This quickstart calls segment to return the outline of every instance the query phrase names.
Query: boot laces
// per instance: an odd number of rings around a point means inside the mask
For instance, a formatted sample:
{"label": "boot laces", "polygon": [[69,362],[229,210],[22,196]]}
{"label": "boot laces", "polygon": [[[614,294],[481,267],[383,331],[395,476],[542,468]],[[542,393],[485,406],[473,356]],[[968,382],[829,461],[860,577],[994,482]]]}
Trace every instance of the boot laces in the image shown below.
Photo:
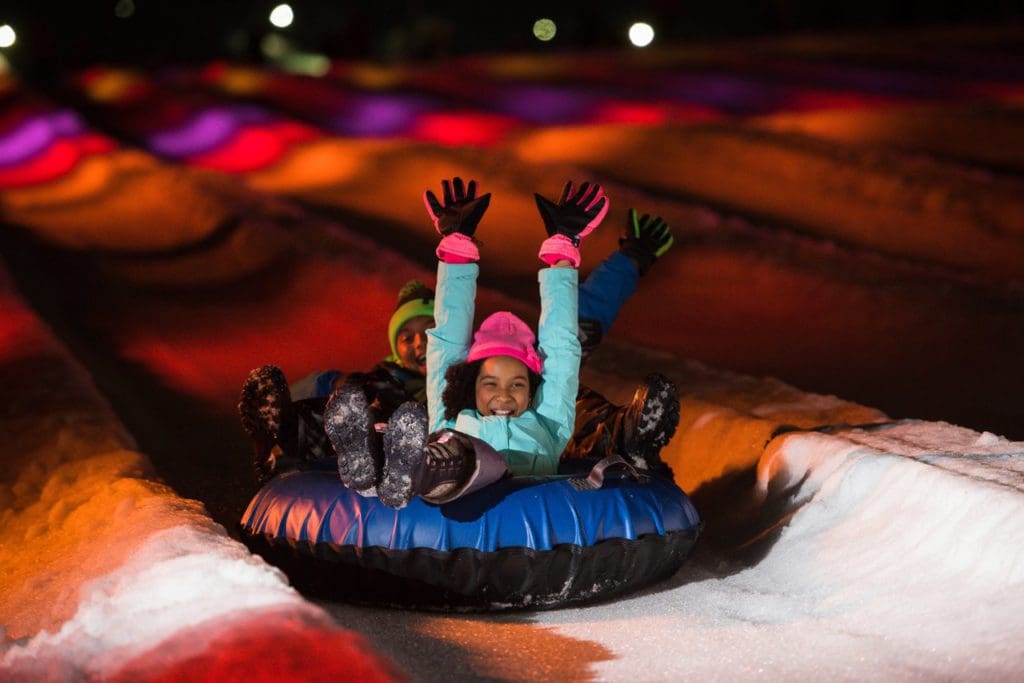
{"label": "boot laces", "polygon": [[464,466],[466,459],[463,450],[465,445],[462,439],[457,436],[452,432],[446,432],[436,441],[429,444],[426,449],[425,457],[426,463],[430,468],[438,470],[460,469]]}

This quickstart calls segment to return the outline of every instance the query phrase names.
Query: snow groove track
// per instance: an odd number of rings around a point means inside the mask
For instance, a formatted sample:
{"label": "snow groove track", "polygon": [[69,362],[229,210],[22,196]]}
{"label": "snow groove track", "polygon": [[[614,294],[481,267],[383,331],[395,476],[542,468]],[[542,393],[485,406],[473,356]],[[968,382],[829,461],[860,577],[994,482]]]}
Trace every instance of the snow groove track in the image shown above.
{"label": "snow groove track", "polygon": [[[3,665],[19,677],[76,678],[231,671],[269,653],[284,657],[283,630],[306,661],[280,660],[282,676],[394,674],[339,624],[362,633],[378,651],[416,679],[804,679],[1019,678],[1023,615],[1021,457],[1024,419],[1019,393],[1024,339],[1020,155],[1021,30],[991,33],[793,41],[621,56],[622,75],[601,55],[474,59],[433,68],[371,69],[351,64],[318,81],[225,64],[164,77],[117,68],[69,75],[65,108],[11,80],[0,80],[0,216],[5,234],[0,247],[36,315],[3,282],[0,318],[0,374],[17,389],[0,425],[10,437],[0,489],[5,567],[0,589]],[[630,205],[667,218],[678,244],[652,268],[582,378],[614,400],[624,402],[647,371],[664,371],[681,387],[681,426],[664,455],[709,524],[693,562],[672,580],[630,600],[566,611],[481,618],[413,614],[332,604],[312,608],[226,536],[252,484],[234,406],[240,381],[252,366],[276,362],[293,380],[318,367],[366,368],[388,351],[381,328],[405,279],[431,279],[435,235],[419,201],[423,189],[452,174],[477,178],[495,197],[483,225],[481,313],[504,309],[535,319],[537,222],[532,192],[555,194],[567,177],[602,181],[613,203],[606,225],[585,244],[585,271],[615,248]],[[41,123],[49,147],[20,146],[27,121]],[[206,641],[225,656],[217,669],[198,648]],[[75,363],[37,316],[42,316],[81,359]],[[453,87],[469,78],[480,86],[466,99]],[[415,98],[400,87],[413,84],[431,91]],[[930,111],[920,130],[907,121]]]}
{"label": "snow groove track", "polygon": [[158,671],[167,677],[185,673],[196,681],[200,667],[209,681],[225,675],[287,675],[302,659],[330,651],[330,660],[322,665],[336,673],[387,681],[395,673],[367,649],[357,635],[338,629],[324,613],[306,603],[287,586],[283,576],[250,555],[209,518],[199,501],[182,499],[162,483],[85,372],[18,297],[5,269],[0,268],[0,381],[18,390],[0,417],[0,429],[5,435],[4,475],[0,485],[0,546],[3,550],[3,590],[0,595],[4,642],[0,643],[0,676],[5,680],[134,680]]}
{"label": "snow groove track", "polygon": [[517,146],[520,156],[531,163],[554,162],[582,164],[622,181],[682,193],[790,225],[824,237],[922,261],[943,264],[1018,280],[1024,276],[1024,182],[886,150],[842,147],[810,137],[718,126],[702,126],[669,130],[636,129],[620,131],[613,151],[598,141],[605,135],[595,130],[547,131],[524,137]]}

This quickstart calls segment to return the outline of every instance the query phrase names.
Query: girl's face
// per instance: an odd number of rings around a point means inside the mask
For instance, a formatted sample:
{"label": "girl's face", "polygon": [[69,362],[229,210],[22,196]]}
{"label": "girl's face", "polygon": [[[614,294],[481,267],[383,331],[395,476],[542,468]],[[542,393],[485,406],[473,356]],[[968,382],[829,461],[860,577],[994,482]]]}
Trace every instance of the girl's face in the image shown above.
{"label": "girl's face", "polygon": [[426,330],[435,327],[434,318],[429,316],[416,316],[405,322],[399,329],[396,335],[395,344],[399,364],[407,369],[417,371],[422,374],[426,375],[426,347],[427,343]]}
{"label": "girl's face", "polygon": [[482,416],[501,416],[516,417],[520,415],[530,406],[530,390],[528,370],[524,363],[508,356],[494,356],[484,360],[480,368],[476,381],[476,409]]}

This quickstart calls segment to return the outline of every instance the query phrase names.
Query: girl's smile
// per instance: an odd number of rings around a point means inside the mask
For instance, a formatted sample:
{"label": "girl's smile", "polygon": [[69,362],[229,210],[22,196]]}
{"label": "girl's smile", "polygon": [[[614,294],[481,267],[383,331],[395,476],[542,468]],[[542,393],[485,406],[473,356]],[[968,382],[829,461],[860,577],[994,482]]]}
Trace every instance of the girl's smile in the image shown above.
{"label": "girl's smile", "polygon": [[527,367],[523,362],[508,356],[493,356],[483,361],[476,380],[476,407],[479,414],[486,416],[518,417],[530,406],[530,387]]}

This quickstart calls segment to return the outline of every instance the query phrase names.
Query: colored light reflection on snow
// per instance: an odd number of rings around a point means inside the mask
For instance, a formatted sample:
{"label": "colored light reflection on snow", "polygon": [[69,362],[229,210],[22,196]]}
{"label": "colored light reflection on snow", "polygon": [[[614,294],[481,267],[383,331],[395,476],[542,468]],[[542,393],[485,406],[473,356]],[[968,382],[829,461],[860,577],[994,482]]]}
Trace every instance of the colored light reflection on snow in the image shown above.
{"label": "colored light reflection on snow", "polygon": [[469,111],[463,112],[439,112],[427,113],[419,117],[411,133],[412,138],[440,143],[447,145],[470,145],[485,146],[498,143],[510,132],[520,125],[515,118]]}
{"label": "colored light reflection on snow", "polygon": [[670,120],[672,114],[667,106],[651,103],[617,101],[601,102],[594,107],[590,120],[595,123],[624,123],[642,125],[656,125]]}
{"label": "colored light reflection on snow", "polygon": [[315,130],[307,126],[291,122],[277,122],[266,126],[247,128],[241,131],[222,147],[190,158],[189,163],[197,166],[230,173],[244,173],[263,169],[275,163],[291,150],[293,145],[314,140],[319,136]]}
{"label": "colored light reflection on snow", "polygon": [[82,132],[82,125],[78,115],[69,110],[61,110],[38,115],[23,121],[8,133],[0,133],[0,168],[22,163],[43,152],[60,137],[67,137]]}
{"label": "colored light reflection on snow", "polygon": [[174,129],[162,131],[148,137],[148,148],[159,154],[175,158],[183,158],[210,152],[224,145],[246,125],[265,123],[271,116],[261,108],[249,105],[210,108],[200,112],[181,126]]}
{"label": "colored light reflection on snow", "polygon": [[585,120],[593,102],[593,98],[561,88],[537,85],[515,85],[496,92],[488,101],[497,111],[515,116],[532,123],[545,124],[563,124]]}
{"label": "colored light reflection on snow", "polygon": [[666,74],[661,82],[661,93],[675,100],[713,108],[726,113],[745,115],[785,111],[800,111],[839,108],[866,108],[897,102],[893,97],[870,92],[820,87],[799,86],[719,72]]}
{"label": "colored light reflection on snow", "polygon": [[200,77],[202,81],[215,86],[230,94],[238,96],[245,96],[259,92],[266,87],[266,83],[270,78],[269,74],[254,68],[233,66],[220,62],[215,62],[202,70]]}
{"label": "colored light reflection on snow", "polygon": [[123,102],[132,101],[147,96],[150,91],[150,85],[141,75],[130,70],[98,67],[82,71],[73,79],[73,83],[78,87],[82,88],[90,98],[102,102]]}
{"label": "colored light reflection on snow", "polygon": [[356,137],[384,137],[402,134],[411,129],[418,115],[430,108],[426,98],[399,94],[361,94],[353,96],[340,110],[333,111],[325,123],[327,128],[333,132]]}
{"label": "colored light reflection on snow", "polygon": [[68,174],[84,156],[104,153],[117,147],[113,140],[85,129],[79,116],[71,110],[36,110],[31,106],[20,109],[11,108],[11,122],[6,131],[0,133],[0,188],[7,189],[37,185],[55,180]]}

